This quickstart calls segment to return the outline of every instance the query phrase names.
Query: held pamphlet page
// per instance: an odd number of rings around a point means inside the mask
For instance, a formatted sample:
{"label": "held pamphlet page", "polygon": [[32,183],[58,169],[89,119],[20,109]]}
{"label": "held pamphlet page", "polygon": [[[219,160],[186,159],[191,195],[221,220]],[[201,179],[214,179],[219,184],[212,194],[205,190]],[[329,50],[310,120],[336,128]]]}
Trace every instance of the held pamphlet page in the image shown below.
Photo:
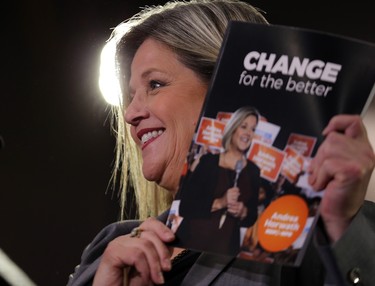
{"label": "held pamphlet page", "polygon": [[[325,191],[315,192],[308,184],[308,166],[323,140],[322,131],[334,115],[345,113],[363,115],[371,101],[375,90],[375,45],[358,40],[320,32],[292,27],[231,22],[227,31],[209,89],[186,161],[186,165],[181,177],[180,187],[170,210],[167,224],[175,233],[177,238],[174,245],[195,250],[230,255],[249,260],[298,266],[302,260],[305,248],[311,238],[318,216],[319,204]],[[243,158],[233,163],[233,148],[242,149]]]}

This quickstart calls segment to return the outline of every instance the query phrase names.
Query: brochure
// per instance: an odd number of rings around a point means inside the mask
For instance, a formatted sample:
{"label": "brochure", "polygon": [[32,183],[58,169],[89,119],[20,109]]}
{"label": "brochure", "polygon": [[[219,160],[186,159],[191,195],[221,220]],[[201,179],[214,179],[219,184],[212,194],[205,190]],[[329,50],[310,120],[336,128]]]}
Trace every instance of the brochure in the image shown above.
{"label": "brochure", "polygon": [[[239,22],[231,22],[226,33],[214,73],[191,146],[186,158],[186,167],[181,177],[180,187],[171,207],[167,224],[176,234],[175,246],[239,257],[243,259],[297,266],[302,260],[305,248],[311,238],[318,216],[319,204],[325,191],[316,192],[309,186],[306,172],[310,162],[323,140],[322,131],[334,115],[346,113],[363,115],[371,101],[375,91],[375,45],[364,41],[316,31],[287,26],[254,24]],[[230,163],[234,156],[229,153],[228,145],[236,141],[237,146],[247,145],[243,152],[243,159]],[[247,111],[252,115],[241,118]]]}

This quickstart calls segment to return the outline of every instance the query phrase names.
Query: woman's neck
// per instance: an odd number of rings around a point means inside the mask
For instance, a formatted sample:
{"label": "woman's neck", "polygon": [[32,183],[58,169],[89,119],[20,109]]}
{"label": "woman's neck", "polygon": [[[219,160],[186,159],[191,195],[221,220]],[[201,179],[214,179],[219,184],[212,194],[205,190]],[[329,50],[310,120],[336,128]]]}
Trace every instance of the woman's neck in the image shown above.
{"label": "woman's neck", "polygon": [[232,169],[234,170],[235,168],[236,163],[240,160],[243,160],[243,165],[247,164],[246,163],[246,159],[243,153],[241,152],[230,150],[229,150],[222,153],[221,152],[219,164],[222,167]]}

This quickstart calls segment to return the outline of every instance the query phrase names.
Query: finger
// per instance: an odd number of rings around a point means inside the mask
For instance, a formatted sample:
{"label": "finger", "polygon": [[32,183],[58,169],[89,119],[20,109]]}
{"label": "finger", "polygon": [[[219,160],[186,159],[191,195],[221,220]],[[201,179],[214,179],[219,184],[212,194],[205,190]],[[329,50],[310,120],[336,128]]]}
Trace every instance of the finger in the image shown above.
{"label": "finger", "polygon": [[310,176],[309,179],[310,184],[314,184],[313,182],[317,179],[318,173],[325,161],[334,158],[342,160],[345,163],[356,165],[362,168],[363,174],[371,173],[374,166],[375,156],[372,147],[367,140],[355,139],[347,137],[346,135],[333,132],[328,135],[320,147],[315,157],[311,162],[309,169]]}
{"label": "finger", "polygon": [[147,219],[139,226],[145,231],[151,231],[155,233],[156,233],[160,240],[164,242],[170,242],[174,240],[175,236],[174,234],[169,227],[168,227],[162,222],[154,218],[151,217]]}
{"label": "finger", "polygon": [[[162,224],[169,232],[171,230],[159,221],[155,220],[150,220],[146,223],[143,223],[137,228],[141,230],[138,235],[133,237],[130,235],[127,236],[128,241],[126,241],[128,247],[131,247],[132,255],[130,265],[133,265],[140,274],[142,279],[149,279],[151,278],[154,283],[163,283],[163,279],[162,270],[170,270],[171,266],[170,265],[169,253],[168,249],[164,243],[154,231],[156,225]],[[124,255],[130,255],[128,253]],[[161,233],[163,233],[162,229]]]}
{"label": "finger", "polygon": [[[139,226],[143,230],[139,238],[143,240],[145,244],[150,243],[152,244],[152,248],[156,251],[158,259],[156,264],[153,256],[148,257],[148,254],[146,254],[149,260],[151,267],[151,276],[155,278],[161,275],[160,268],[165,271],[169,271],[171,268],[171,262],[170,258],[171,254],[168,248],[165,243],[173,240],[175,236],[171,229],[169,228],[163,223],[153,218],[149,218]],[[155,262],[155,268],[153,266]]]}
{"label": "finger", "polygon": [[150,279],[146,276],[144,270],[139,270],[135,267],[131,267],[128,274],[127,280],[124,281],[126,286],[140,286],[153,285],[153,284]]}
{"label": "finger", "polygon": [[[323,169],[320,167],[324,165],[325,161],[331,158],[339,158],[343,160],[353,160],[353,153],[356,153],[355,142],[351,139],[342,134],[336,133],[335,132],[329,134],[319,148],[315,156],[310,163],[309,170],[310,175],[309,178],[309,183],[315,186],[314,182],[318,179],[318,174],[322,174]],[[357,156],[357,154],[354,155]]]}
{"label": "finger", "polygon": [[[93,285],[120,285],[124,278],[124,273],[123,269],[129,266],[133,266],[136,267],[138,272],[142,273],[142,279],[146,279],[151,280],[150,276],[149,263],[144,253],[145,251],[140,240],[128,236],[121,236],[111,241],[106,248],[101,259],[100,264],[96,273]],[[156,251],[150,249],[146,251],[152,253],[157,256]],[[157,258],[154,260],[158,261]]]}
{"label": "finger", "polygon": [[144,253],[140,253],[140,257],[136,260],[133,267],[131,267],[128,274],[128,278],[129,286],[136,285],[149,285],[151,280],[150,277],[150,270],[147,264],[143,262],[147,260],[147,259]]}
{"label": "finger", "polygon": [[239,214],[239,208],[238,203],[237,203],[230,205],[228,208],[228,212],[235,217],[237,217]]}
{"label": "finger", "polygon": [[238,194],[239,192],[239,188],[237,187],[233,187],[228,189],[228,193],[234,194]]}
{"label": "finger", "polygon": [[[141,240],[145,240],[144,243],[146,244],[150,243],[152,244],[152,248],[156,251],[158,259],[158,263],[164,271],[169,271],[171,268],[171,263],[170,258],[171,254],[168,248],[163,241],[161,241],[159,237],[155,232],[151,231],[143,231],[140,237]],[[156,272],[160,270],[157,268],[155,268],[156,276],[160,274]],[[150,262],[153,263],[152,261],[154,257],[150,257]],[[148,254],[145,255],[148,256]]]}
{"label": "finger", "polygon": [[345,179],[345,171],[342,164],[346,164],[346,160],[333,159],[329,159],[322,162],[319,168],[316,168],[310,177],[309,180],[314,189],[318,190],[322,190],[326,188],[329,182],[336,178],[337,184]]}
{"label": "finger", "polygon": [[336,131],[336,132],[340,132],[352,138],[356,138],[364,136],[367,136],[366,130],[361,118],[359,115],[347,115],[343,114],[341,115],[337,115],[332,118],[326,127],[323,131],[323,135],[327,135],[328,133]]}

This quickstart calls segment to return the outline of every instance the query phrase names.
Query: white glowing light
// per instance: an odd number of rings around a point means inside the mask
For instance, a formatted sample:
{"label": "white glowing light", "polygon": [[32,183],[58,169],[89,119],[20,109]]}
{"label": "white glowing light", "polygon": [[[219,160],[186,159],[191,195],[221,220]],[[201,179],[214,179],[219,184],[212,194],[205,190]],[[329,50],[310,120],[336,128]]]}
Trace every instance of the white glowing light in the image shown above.
{"label": "white glowing light", "polygon": [[116,41],[108,41],[102,50],[100,60],[100,64],[99,87],[101,92],[104,98],[109,104],[114,105],[119,105],[121,102],[121,91],[116,69],[115,55],[116,55]]}
{"label": "white glowing light", "polygon": [[116,61],[116,47],[121,38],[126,34],[130,27],[129,23],[124,22],[117,26],[113,32],[111,40],[108,41],[102,50],[100,60],[99,88],[102,94],[105,99],[109,104],[117,106],[121,104],[122,98],[122,94],[117,72]]}

